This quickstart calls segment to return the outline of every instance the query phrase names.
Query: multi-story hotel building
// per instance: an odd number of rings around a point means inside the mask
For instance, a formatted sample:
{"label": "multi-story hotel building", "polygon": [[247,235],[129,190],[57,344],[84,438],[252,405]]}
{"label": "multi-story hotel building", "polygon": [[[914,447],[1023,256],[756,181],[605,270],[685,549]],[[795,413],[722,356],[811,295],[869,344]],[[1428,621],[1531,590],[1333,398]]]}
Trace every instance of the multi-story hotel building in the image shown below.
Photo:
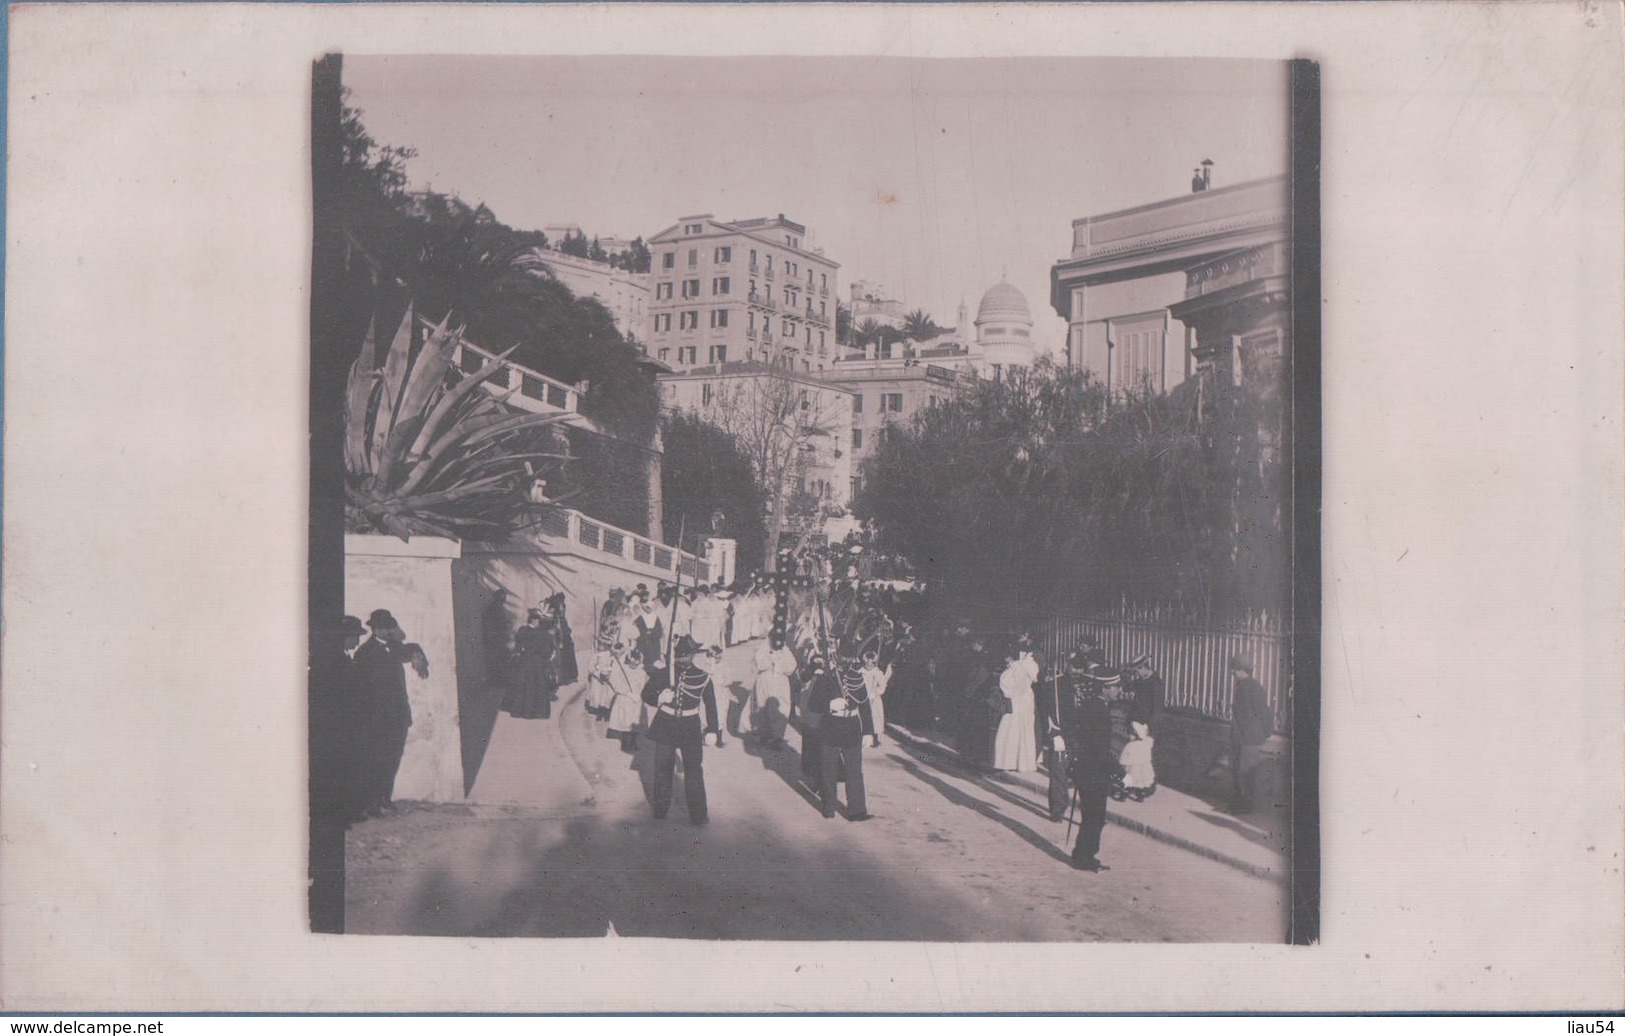
{"label": "multi-story hotel building", "polygon": [[651,238],[650,299],[646,330],[640,337],[649,356],[675,371],[740,362],[770,363],[808,374],[824,370],[834,363],[838,265],[807,244],[807,228],[783,216],[727,223],[706,214],[686,217]]}

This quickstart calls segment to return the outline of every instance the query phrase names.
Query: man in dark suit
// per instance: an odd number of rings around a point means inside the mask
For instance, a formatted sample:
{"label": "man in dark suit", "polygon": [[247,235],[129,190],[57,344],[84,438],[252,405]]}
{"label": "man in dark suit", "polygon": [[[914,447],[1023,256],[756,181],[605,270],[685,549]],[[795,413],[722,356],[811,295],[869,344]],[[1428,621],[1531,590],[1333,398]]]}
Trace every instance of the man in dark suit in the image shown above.
{"label": "man in dark suit", "polygon": [[699,646],[691,637],[683,636],[674,644],[675,664],[672,673],[663,668],[654,669],[642,693],[643,702],[655,710],[647,732],[655,746],[651,801],[655,819],[664,819],[671,805],[673,773],[678,755],[682,756],[686,803],[691,824],[704,825],[709,819],[703,769],[703,743],[708,735],[719,749],[722,743],[715,688],[710,674],[693,664]]}
{"label": "man in dark suit", "polygon": [[1097,858],[1106,816],[1106,805],[1116,764],[1111,749],[1112,718],[1104,692],[1119,681],[1118,674],[1092,659],[1091,651],[1083,649],[1074,653],[1068,661],[1068,678],[1061,697],[1063,744],[1059,747],[1069,756],[1071,781],[1079,797],[1080,816],[1078,837],[1071,853],[1074,869],[1095,872],[1110,869]]}
{"label": "man in dark suit", "polygon": [[820,757],[818,778],[821,810],[826,819],[835,816],[836,782],[843,769],[847,788],[847,818],[853,822],[869,820],[862,766],[862,744],[865,737],[873,735],[874,729],[867,687],[859,661],[849,657],[843,660],[836,673],[822,673],[811,688],[808,698],[808,713],[820,717],[818,736]]}
{"label": "man in dark suit", "polygon": [[1229,811],[1238,815],[1250,812],[1253,807],[1253,774],[1261,758],[1261,746],[1269,738],[1273,725],[1273,718],[1263,686],[1253,675],[1253,667],[1250,659],[1238,654],[1230,658],[1230,668],[1235,682],[1232,704],[1232,721],[1230,731],[1232,798]]}
{"label": "man in dark suit", "polygon": [[1159,721],[1163,708],[1166,694],[1164,680],[1156,670],[1154,660],[1148,652],[1130,661],[1125,668],[1125,695],[1129,700],[1128,717],[1130,722],[1146,723],[1153,737],[1157,734]]}
{"label": "man in dark suit", "polygon": [[367,624],[372,630],[372,636],[357,648],[354,659],[360,681],[362,705],[362,737],[360,793],[360,807],[367,815],[376,816],[393,810],[393,788],[413,719],[403,670],[411,655],[405,645],[405,634],[389,610],[379,609],[372,613]]}

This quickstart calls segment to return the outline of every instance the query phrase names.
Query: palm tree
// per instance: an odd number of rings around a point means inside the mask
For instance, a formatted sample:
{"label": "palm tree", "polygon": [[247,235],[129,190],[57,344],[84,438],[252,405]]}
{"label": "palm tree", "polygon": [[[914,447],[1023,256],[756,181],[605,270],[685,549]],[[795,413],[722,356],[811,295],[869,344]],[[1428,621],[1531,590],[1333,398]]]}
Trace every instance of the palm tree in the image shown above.
{"label": "palm tree", "polygon": [[865,318],[856,328],[854,338],[854,344],[858,346],[863,347],[878,341],[882,330],[886,325],[881,324],[873,318]]}
{"label": "palm tree", "polygon": [[905,337],[917,341],[922,341],[936,337],[942,330],[935,323],[931,316],[921,309],[916,308],[905,317],[902,328]]}

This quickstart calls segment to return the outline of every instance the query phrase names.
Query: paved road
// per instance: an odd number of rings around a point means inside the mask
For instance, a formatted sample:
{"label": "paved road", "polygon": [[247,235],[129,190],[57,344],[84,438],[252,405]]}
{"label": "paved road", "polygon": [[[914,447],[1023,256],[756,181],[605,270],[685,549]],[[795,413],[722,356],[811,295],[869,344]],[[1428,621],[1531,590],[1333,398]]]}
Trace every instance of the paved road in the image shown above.
{"label": "paved road", "polygon": [[[1007,785],[890,741],[865,753],[872,822],[823,819],[799,778],[799,742],[792,731],[789,751],[766,751],[730,735],[726,747],[704,752],[712,822],[697,828],[687,822],[679,783],[672,813],[662,822],[651,818],[641,775],[650,753],[624,754],[573,695],[555,715],[562,744],[592,787],[591,803],[581,803],[578,784],[529,806],[424,808],[360,826],[351,833],[347,926],[353,931],[500,936],[603,936],[610,925],[622,936],[746,939],[867,939],[953,941],[1280,941],[1286,923],[1283,888],[1122,828],[1107,826],[1101,856],[1113,869],[1100,874],[1077,873],[1068,866],[1064,824],[1051,823],[1033,792]],[[731,649],[723,661],[730,696],[742,699],[750,644]]]}

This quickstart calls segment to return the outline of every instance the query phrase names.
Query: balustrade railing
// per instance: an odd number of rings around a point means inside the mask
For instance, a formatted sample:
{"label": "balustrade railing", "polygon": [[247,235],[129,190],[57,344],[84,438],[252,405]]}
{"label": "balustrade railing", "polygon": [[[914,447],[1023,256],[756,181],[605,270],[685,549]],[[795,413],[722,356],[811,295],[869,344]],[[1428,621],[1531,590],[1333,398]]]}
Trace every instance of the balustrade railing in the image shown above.
{"label": "balustrade railing", "polygon": [[517,387],[518,391],[508,398],[508,404],[533,412],[578,412],[579,394],[575,388],[510,360],[499,360],[496,355],[463,340],[456,346],[452,361],[460,371],[470,374],[478,372],[491,363],[501,363],[502,369],[487,379],[483,386],[488,392],[499,393]]}
{"label": "balustrade railing", "polygon": [[550,507],[539,519],[537,528],[544,533],[563,539],[579,547],[628,560],[667,572],[677,572],[680,563],[684,580],[710,581],[710,568],[708,562],[689,553],[678,551],[636,534],[592,519],[576,511],[560,507]]}

